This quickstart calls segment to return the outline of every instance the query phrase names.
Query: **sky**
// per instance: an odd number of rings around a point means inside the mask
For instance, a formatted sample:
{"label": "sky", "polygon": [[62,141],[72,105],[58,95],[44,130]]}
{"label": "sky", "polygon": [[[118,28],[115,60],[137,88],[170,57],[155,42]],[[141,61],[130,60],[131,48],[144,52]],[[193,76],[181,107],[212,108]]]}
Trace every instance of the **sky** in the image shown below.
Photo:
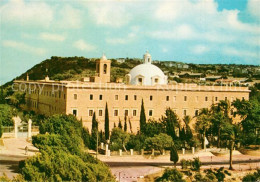
{"label": "sky", "polygon": [[0,84],[7,82],[44,60],[54,56],[68,57],[70,56],[101,57],[104,52],[108,58],[130,57],[141,58],[147,49],[154,60],[177,61],[192,63],[252,64],[260,65],[260,0],[69,0],[62,1],[54,0],[0,0]]}

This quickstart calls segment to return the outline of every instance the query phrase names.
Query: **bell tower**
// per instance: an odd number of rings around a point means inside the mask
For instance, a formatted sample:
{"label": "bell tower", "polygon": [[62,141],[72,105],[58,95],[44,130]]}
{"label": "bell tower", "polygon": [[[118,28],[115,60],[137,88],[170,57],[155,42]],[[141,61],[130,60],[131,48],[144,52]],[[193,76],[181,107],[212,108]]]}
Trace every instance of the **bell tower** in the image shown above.
{"label": "bell tower", "polygon": [[103,56],[98,60],[96,60],[96,69],[95,82],[99,82],[106,83],[110,82],[110,75],[111,65],[111,61],[106,58],[105,54],[103,54]]}
{"label": "bell tower", "polygon": [[151,64],[152,62],[152,58],[148,51],[146,51],[146,53],[144,55],[144,63],[147,64]]}

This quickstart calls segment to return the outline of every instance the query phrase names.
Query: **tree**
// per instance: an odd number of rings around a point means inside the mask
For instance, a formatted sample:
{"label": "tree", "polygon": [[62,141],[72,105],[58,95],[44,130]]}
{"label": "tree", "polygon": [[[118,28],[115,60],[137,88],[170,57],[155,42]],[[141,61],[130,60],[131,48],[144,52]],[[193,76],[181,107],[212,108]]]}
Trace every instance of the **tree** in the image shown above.
{"label": "tree", "polygon": [[125,115],[125,117],[124,120],[125,118],[124,125],[124,131],[127,132],[127,117]]}
{"label": "tree", "polygon": [[172,109],[168,108],[167,108],[165,112],[165,116],[163,116],[161,120],[165,126],[166,129],[166,133],[171,136],[173,140],[176,140],[177,138],[175,130],[177,128],[179,128],[180,124],[179,126],[179,121],[178,117]]}
{"label": "tree", "polygon": [[13,121],[12,117],[17,115],[17,110],[13,107],[9,105],[5,104],[0,104],[0,121],[2,121],[2,125],[5,126],[13,126]]}
{"label": "tree", "polygon": [[161,134],[155,135],[156,136],[146,138],[144,142],[145,144],[145,148],[150,150],[152,149],[159,150],[161,155],[163,153],[163,149],[165,149],[170,148],[173,141],[171,137],[171,136],[168,135],[164,133],[159,133]]}
{"label": "tree", "polygon": [[207,108],[203,108],[200,112],[198,116],[197,117],[197,121],[195,127],[195,129],[203,135],[203,147],[205,150],[206,146],[206,132],[211,126],[212,125],[211,120],[211,116],[209,110]]}
{"label": "tree", "polygon": [[145,132],[146,122],[146,117],[145,112],[143,98],[142,100],[141,108],[140,117],[140,133],[144,133]]}
{"label": "tree", "polygon": [[186,130],[187,131],[183,134],[185,134],[185,139],[186,141],[190,146],[193,142],[192,143],[193,139],[193,135],[191,129],[189,125],[191,121],[191,117],[189,116],[185,116],[183,120],[185,124]]}
{"label": "tree", "polygon": [[95,112],[93,113],[92,122],[91,137],[91,147],[92,149],[96,149],[97,145],[97,141],[98,129],[98,121],[96,120],[96,116]]}
{"label": "tree", "polygon": [[126,145],[130,138],[130,135],[128,133],[124,131],[120,128],[113,128],[113,129],[111,133],[111,147],[109,148],[116,150],[123,148],[126,152],[127,151],[125,145],[126,147]]}
{"label": "tree", "polygon": [[128,119],[130,130],[130,132],[133,133],[132,128],[132,124],[130,118]]}
{"label": "tree", "polygon": [[5,104],[5,98],[4,93],[2,85],[0,88],[0,104]]}
{"label": "tree", "polygon": [[108,140],[109,140],[109,136],[110,132],[109,127],[109,116],[107,103],[106,102],[105,115],[105,139]]}
{"label": "tree", "polygon": [[122,129],[123,128],[120,118],[119,119],[118,128]]}
{"label": "tree", "polygon": [[235,141],[236,137],[235,129],[235,125],[230,122],[229,124],[228,122],[223,130],[222,136],[223,138],[224,139],[229,141],[229,148],[230,152],[229,159],[229,169],[232,170],[233,170],[233,164],[232,166],[233,159],[232,157],[234,146]]}
{"label": "tree", "polygon": [[172,169],[166,168],[162,176],[154,181],[159,182],[167,182],[165,181],[170,182],[185,182],[185,180],[183,178],[183,174],[176,169]]}
{"label": "tree", "polygon": [[159,135],[161,133],[166,133],[165,126],[162,122],[159,121],[159,122],[155,120],[148,120],[148,122],[146,124],[144,135],[148,137],[152,137],[156,135]]}
{"label": "tree", "polygon": [[176,148],[174,144],[171,145],[170,154],[170,162],[171,160],[174,164],[176,169],[176,165],[179,159],[178,153]]}

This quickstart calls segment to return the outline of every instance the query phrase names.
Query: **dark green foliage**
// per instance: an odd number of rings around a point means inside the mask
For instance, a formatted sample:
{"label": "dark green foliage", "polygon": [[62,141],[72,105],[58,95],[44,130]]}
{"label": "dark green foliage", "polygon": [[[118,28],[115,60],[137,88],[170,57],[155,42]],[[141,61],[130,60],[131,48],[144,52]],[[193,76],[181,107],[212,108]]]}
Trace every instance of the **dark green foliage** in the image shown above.
{"label": "dark green foliage", "polygon": [[198,157],[194,158],[194,159],[191,163],[192,170],[199,171],[202,164]]}
{"label": "dark green foliage", "polygon": [[3,126],[11,126],[15,125],[13,123],[12,117],[15,116],[16,116],[17,112],[17,110],[13,107],[9,105],[5,104],[0,104],[0,121],[1,121]]}
{"label": "dark green foliage", "polygon": [[127,132],[127,118],[125,116],[124,127],[124,131]]}
{"label": "dark green foliage", "polygon": [[20,163],[19,167],[20,167],[22,175],[24,176],[25,180],[32,181],[105,181],[114,181],[113,177],[108,167],[104,163],[94,160],[92,156],[85,154],[83,155],[87,155],[87,157],[75,155],[66,152],[60,149],[54,150],[50,147],[47,147],[45,150],[41,151],[41,154],[39,154],[26,160],[26,161]]}
{"label": "dark green foliage", "polygon": [[213,169],[215,170],[209,169],[207,169],[203,171],[207,174],[205,175],[208,176],[214,175],[217,181],[221,182],[224,181],[224,180],[226,176],[226,174],[230,176],[231,174],[226,170],[224,170],[224,167],[220,167],[219,169]]}
{"label": "dark green foliage", "polygon": [[178,117],[172,109],[168,108],[167,108],[165,112],[165,116],[162,117],[162,121],[164,124],[166,128],[166,133],[171,136],[173,140],[176,140],[177,138],[175,130],[177,128],[179,128],[179,121]]}
{"label": "dark green foliage", "polygon": [[119,117],[119,119],[118,128],[122,129],[123,128],[122,123],[120,119]]}
{"label": "dark green foliage", "polygon": [[152,137],[161,133],[166,133],[165,126],[162,122],[159,121],[159,122],[155,120],[150,120],[146,123],[145,128],[145,130],[144,135],[148,137]]}
{"label": "dark green foliage", "polygon": [[14,106],[18,108],[19,108],[21,104],[25,104],[25,93],[23,92],[14,92],[13,94],[8,97],[8,102],[9,104]]}
{"label": "dark green foliage", "polygon": [[69,116],[63,115],[54,115],[44,121],[40,128],[41,134],[33,137],[33,145],[40,149],[40,154],[27,159],[19,164],[21,173],[27,181],[115,181],[108,167],[100,161],[95,159],[89,154],[83,152],[83,141],[88,144],[87,140],[85,141],[84,137],[89,137],[88,131],[82,128],[82,123],[77,120],[74,116],[70,115]]}
{"label": "dark green foliage", "polygon": [[174,144],[171,146],[170,153],[170,162],[171,160],[174,164],[176,168],[176,165],[179,159],[178,153],[176,148]]}
{"label": "dark green foliage", "polygon": [[130,118],[128,120],[129,124],[130,132],[133,133],[132,128],[132,124]]}
{"label": "dark green foliage", "polygon": [[245,182],[256,182],[260,180],[260,169],[256,169],[258,170],[252,174],[247,174],[247,175],[243,177],[242,181]]}
{"label": "dark green foliage", "polygon": [[111,142],[110,149],[113,151],[121,149],[124,149],[126,152],[126,145],[130,138],[130,134],[129,134],[121,129],[122,128],[114,128],[111,133],[111,140],[110,138]]}
{"label": "dark green foliage", "polygon": [[183,174],[176,169],[171,169],[167,168],[167,170],[166,168],[162,176],[154,181],[158,182],[185,182],[185,180],[183,178]]}
{"label": "dark green foliage", "polygon": [[200,173],[196,173],[194,177],[195,180],[193,181],[198,182],[216,182],[219,180],[217,180],[215,175],[212,173],[208,173],[204,176]]}
{"label": "dark green foliage", "polygon": [[90,148],[96,150],[97,144],[98,127],[98,123],[96,119],[96,115],[94,111],[92,119],[91,139],[91,143]]}
{"label": "dark green foliage", "polygon": [[91,136],[88,129],[84,127],[82,127],[82,138],[85,146],[89,148],[90,148],[91,144]]}
{"label": "dark green foliage", "polygon": [[142,101],[141,105],[140,120],[140,133],[145,133],[146,123],[146,117],[145,112],[143,98]]}
{"label": "dark green foliage", "polygon": [[109,139],[110,135],[109,137],[110,132],[109,127],[109,116],[107,103],[106,102],[105,115],[105,139],[108,140],[109,140]]}
{"label": "dark green foliage", "polygon": [[171,137],[168,135],[164,133],[160,133],[162,134],[155,135],[154,137],[150,137],[146,138],[144,144],[145,142],[145,148],[148,150],[153,150],[151,149],[158,150],[159,150],[161,154],[163,153],[163,149],[168,149],[170,148],[173,141]]}
{"label": "dark green foliage", "polygon": [[191,165],[192,160],[188,160],[182,159],[180,162],[182,169],[188,169]]}
{"label": "dark green foliage", "polygon": [[0,90],[0,104],[5,104],[5,97],[3,88],[1,85]]}
{"label": "dark green foliage", "polygon": [[146,138],[146,136],[141,134],[135,135],[131,134],[133,135],[130,135],[130,138],[128,142],[127,143],[126,147],[129,151],[129,149],[133,149],[137,151],[141,151],[142,148],[143,150],[145,146],[144,142]]}

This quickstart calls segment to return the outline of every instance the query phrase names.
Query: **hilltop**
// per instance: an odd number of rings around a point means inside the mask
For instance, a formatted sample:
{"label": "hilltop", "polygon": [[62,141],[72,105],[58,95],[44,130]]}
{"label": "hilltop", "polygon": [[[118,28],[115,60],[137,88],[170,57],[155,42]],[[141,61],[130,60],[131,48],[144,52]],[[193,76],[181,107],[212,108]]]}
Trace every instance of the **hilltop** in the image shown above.
{"label": "hilltop", "polygon": [[[28,74],[31,80],[42,80],[47,75],[53,80],[78,80],[83,77],[94,75],[95,71],[95,62],[96,58],[72,57],[58,57],[54,56],[49,59],[47,59],[36,65],[31,68],[24,73],[14,79],[19,80],[26,79],[26,75]],[[237,77],[242,77],[252,79],[260,79],[260,67],[252,65],[218,64],[186,64],[181,62],[169,61],[156,61],[156,60],[152,62],[161,69],[168,75],[170,80],[174,80],[176,75],[182,72],[201,73],[204,75],[220,75],[224,77],[230,76]],[[142,63],[142,59],[134,58],[120,58],[118,59],[111,59],[111,81],[115,82],[117,77],[123,78],[131,69],[137,65]],[[7,86],[11,84],[13,80],[3,85]],[[184,78],[181,82],[185,82]]]}

